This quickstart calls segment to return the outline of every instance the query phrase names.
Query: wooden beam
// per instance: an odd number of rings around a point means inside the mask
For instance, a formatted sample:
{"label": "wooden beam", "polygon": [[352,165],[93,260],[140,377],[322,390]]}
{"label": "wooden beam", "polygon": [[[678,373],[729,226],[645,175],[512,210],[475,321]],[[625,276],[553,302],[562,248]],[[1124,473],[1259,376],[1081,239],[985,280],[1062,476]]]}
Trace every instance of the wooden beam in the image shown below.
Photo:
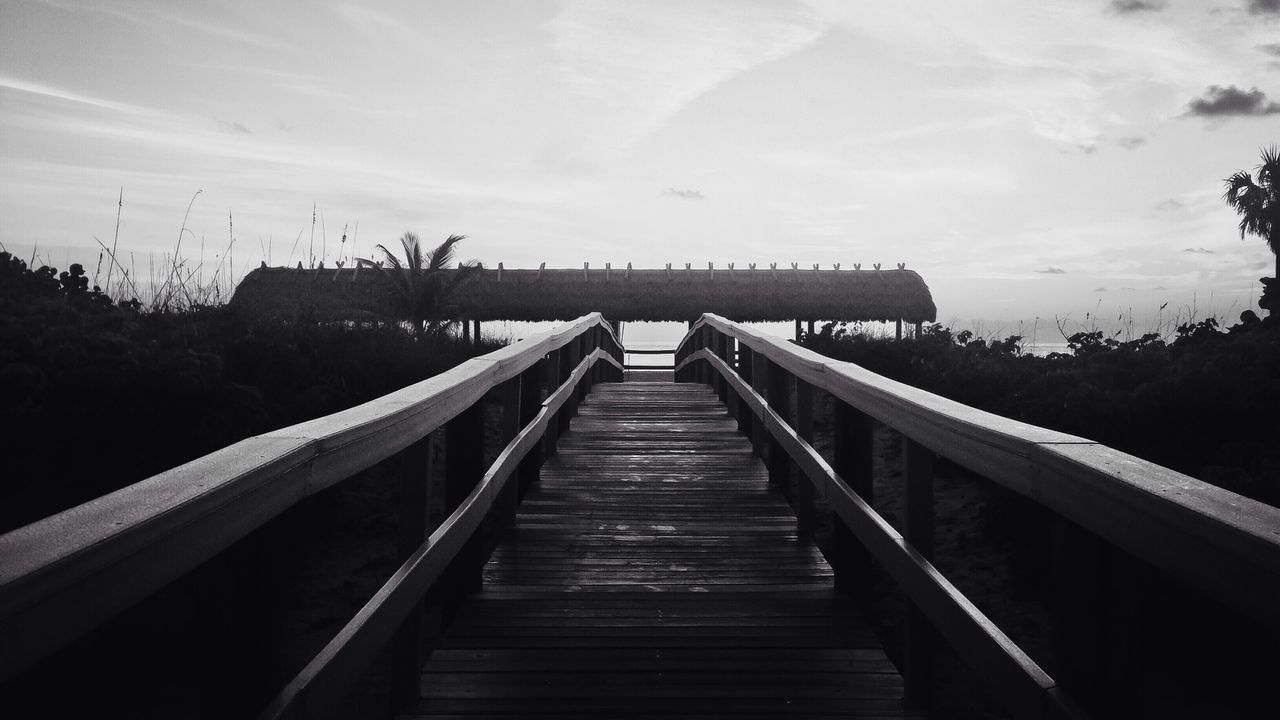
{"label": "wooden beam", "polygon": [[[836,475],[869,507],[873,502],[873,420],[864,413],[837,399],[832,401],[833,450],[833,468]],[[846,523],[837,518],[833,522],[832,548],[836,587],[851,594],[861,607],[869,607],[873,562],[868,550],[859,543]]]}
{"label": "wooden beam", "polygon": [[[813,418],[814,394],[812,386],[799,378],[795,378],[796,415],[794,425],[797,435],[807,443],[812,444],[814,439],[814,425]],[[801,533],[811,533],[816,525],[816,519],[814,485],[801,471],[796,478],[796,496],[794,504],[797,518],[797,530]]]}
{"label": "wooden beam", "polygon": [[[398,552],[400,563],[408,559],[427,538],[434,528],[429,521],[428,485],[432,472],[433,449],[430,435],[410,445],[396,457],[400,482],[398,537]],[[392,647],[391,670],[391,706],[397,710],[415,705],[419,698],[421,668],[425,659],[423,652],[425,609],[421,601],[409,614],[396,632]]]}
{"label": "wooden beam", "polygon": [[[933,561],[934,535],[933,452],[916,441],[904,437],[902,455],[904,463],[903,476],[906,488],[903,536],[912,548],[927,560]],[[909,602],[904,629],[904,699],[910,706],[926,708],[932,704],[934,672],[935,631],[918,603]]]}
{"label": "wooden beam", "polygon": [[[793,425],[795,420],[792,408],[791,387],[791,376],[785,369],[774,363],[767,363],[767,399],[771,409],[788,425]],[[782,446],[771,435],[767,443],[767,465],[770,483],[781,487],[789,497],[790,462]]]}
{"label": "wooden beam", "polygon": [[[482,402],[477,402],[450,421],[446,428],[446,507],[451,514],[471,492],[484,474],[484,446],[484,407]],[[467,542],[451,565],[448,583],[456,600],[466,593],[480,589],[483,563],[482,538],[476,536]]]}

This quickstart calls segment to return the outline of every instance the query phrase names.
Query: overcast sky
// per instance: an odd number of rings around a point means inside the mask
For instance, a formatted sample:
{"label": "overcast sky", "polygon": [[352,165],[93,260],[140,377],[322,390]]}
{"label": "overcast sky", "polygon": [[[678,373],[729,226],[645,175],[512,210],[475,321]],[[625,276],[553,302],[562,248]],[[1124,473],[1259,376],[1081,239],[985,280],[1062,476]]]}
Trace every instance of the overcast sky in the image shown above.
{"label": "overcast sky", "polygon": [[323,218],[330,267],[347,225],[345,255],[371,256],[374,243],[392,244],[407,229],[433,240],[466,233],[463,255],[508,267],[696,263],[906,263],[931,285],[941,320],[982,318],[996,324],[1096,310],[1149,316],[1163,302],[1239,314],[1274,265],[1262,239],[1239,240],[1234,214],[1221,202],[1222,178],[1258,163],[1260,147],[1280,142],[1280,0],[959,0],[948,2],[490,2],[357,4],[332,2],[100,2],[3,0],[0,4],[0,241],[11,247],[93,247],[114,233],[117,196],[124,189],[119,246],[137,254],[171,251],[194,193],[183,254],[222,252],[233,214],[236,265],[297,262],[307,255],[314,202]]}

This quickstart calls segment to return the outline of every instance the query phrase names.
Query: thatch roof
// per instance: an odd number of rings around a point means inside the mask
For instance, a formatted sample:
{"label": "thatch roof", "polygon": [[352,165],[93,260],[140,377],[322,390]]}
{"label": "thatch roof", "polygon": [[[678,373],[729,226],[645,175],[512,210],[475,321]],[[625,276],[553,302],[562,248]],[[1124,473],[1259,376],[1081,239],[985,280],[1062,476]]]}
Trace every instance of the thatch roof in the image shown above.
{"label": "thatch roof", "polygon": [[[738,269],[732,271],[721,269],[622,270],[618,269],[484,270],[454,298],[449,314],[452,319],[501,320],[568,320],[596,310],[614,321],[684,321],[709,311],[737,321],[838,320],[875,320],[934,321],[937,313],[929,289],[917,272],[902,269],[888,270]],[[351,319],[381,314],[393,287],[380,268],[310,270],[262,267],[248,274],[238,286],[231,303],[270,316],[309,316],[319,319]]]}

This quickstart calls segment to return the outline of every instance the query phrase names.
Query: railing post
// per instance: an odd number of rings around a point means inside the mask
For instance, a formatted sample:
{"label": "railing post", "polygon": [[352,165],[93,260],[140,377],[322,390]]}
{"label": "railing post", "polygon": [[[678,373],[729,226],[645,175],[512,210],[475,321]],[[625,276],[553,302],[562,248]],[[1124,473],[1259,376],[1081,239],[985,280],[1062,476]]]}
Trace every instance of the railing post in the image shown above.
{"label": "railing post", "polygon": [[[767,400],[770,407],[787,425],[794,426],[794,418],[792,411],[790,384],[790,373],[776,362],[769,361],[767,365]],[[781,445],[771,434],[766,431],[766,442],[768,450],[767,465],[770,483],[781,487],[786,495],[790,495],[789,481],[791,460]]]}
{"label": "railing post", "polygon": [[[695,353],[700,350],[705,348],[705,337],[704,328],[699,328],[694,333],[691,339],[691,350]],[[705,365],[704,361],[698,361],[693,364],[693,370],[694,382],[698,384],[704,384],[706,380]]]}
{"label": "railing post", "polygon": [[[446,426],[446,506],[449,513],[453,512],[473,489],[484,474],[483,458],[484,414],[483,401],[478,401],[448,422]],[[451,587],[450,612],[464,594],[481,589],[484,558],[481,533],[477,531],[456,556],[447,573]]]}
{"label": "railing post", "polygon": [[[813,440],[813,389],[811,385],[797,376],[794,380],[795,385],[796,411],[794,427],[799,437],[812,446]],[[801,533],[811,533],[815,527],[814,484],[803,472],[797,470],[795,507],[797,518],[797,530]]]}
{"label": "railing post", "polygon": [[[846,485],[869,505],[873,503],[873,421],[869,416],[838,399],[833,399],[833,469]],[[832,561],[837,589],[849,592],[860,605],[867,606],[871,598],[870,589],[872,578],[872,558],[843,521],[837,517],[833,519],[833,529],[831,541]]]}
{"label": "railing post", "polygon": [[[737,340],[728,334],[722,335],[724,352],[722,356],[730,369],[736,371],[737,367]],[[726,378],[724,385],[724,398],[730,417],[737,419],[739,410],[740,400]]]}
{"label": "railing post", "polygon": [[[542,396],[540,382],[544,370],[540,365],[546,360],[533,364],[521,374],[519,424],[521,428],[527,426],[537,415],[541,409]],[[517,473],[518,498],[522,500],[530,486],[538,481],[543,460],[543,443],[535,443],[518,466]],[[547,428],[547,433],[551,432],[554,423],[550,423]]]}
{"label": "railing post", "polygon": [[[431,435],[427,435],[399,453],[397,459],[400,488],[398,533],[398,559],[402,563],[424,543],[432,529],[429,519],[428,485],[432,472],[433,451]],[[392,644],[391,677],[391,709],[393,713],[416,704],[420,697],[421,674],[424,660],[423,646],[425,603],[420,603],[408,616],[398,630]]]}
{"label": "railing post", "polygon": [[[716,331],[709,325],[704,325],[700,332],[701,340],[698,344],[701,349],[706,351],[711,355],[716,354]],[[703,383],[704,385],[716,390],[716,380],[718,373],[712,369],[712,363],[708,360],[703,360],[698,365],[703,375]]]}
{"label": "railing post", "polygon": [[[747,344],[738,342],[737,373],[747,386],[752,386],[753,352]],[[752,437],[751,432],[753,413],[748,403],[740,400],[737,404],[736,415],[739,431],[745,434],[748,438]]]}
{"label": "railing post", "polygon": [[[712,335],[712,345],[714,354],[723,361],[728,362],[726,347],[727,335],[717,330],[713,330]],[[719,400],[725,404],[727,397],[727,381],[717,370],[712,370],[713,387]]]}
{"label": "railing post", "polygon": [[[929,561],[933,560],[934,540],[934,503],[933,482],[934,452],[913,439],[903,436],[905,499],[904,537],[913,548]],[[909,602],[904,629],[904,701],[913,707],[928,707],[932,700],[934,648],[937,642],[936,633],[930,622],[916,604]]]}
{"label": "railing post", "polygon": [[[569,378],[578,360],[574,357],[576,349],[576,341],[570,341],[559,349],[558,371],[557,380],[551,390],[551,394]],[[558,434],[563,434],[569,430],[572,413],[571,405],[573,401],[572,392],[557,414]]]}
{"label": "railing post", "polygon": [[[517,375],[502,384],[499,389],[502,405],[502,409],[498,439],[499,447],[504,448],[513,440],[523,426],[521,414],[522,388],[523,375]],[[519,479],[514,477],[509,479],[495,500],[492,516],[499,527],[508,527],[514,524],[519,498]]]}
{"label": "railing post", "polygon": [[[561,373],[560,368],[563,361],[563,348],[551,351],[542,361],[541,382],[545,389],[540,402],[554,393],[559,384]],[[560,430],[559,413],[556,413],[550,420],[543,438],[543,459],[553,457],[556,453],[556,444]]]}
{"label": "railing post", "polygon": [[[751,385],[756,393],[767,400],[767,390],[769,361],[762,353],[753,351],[751,359],[752,372],[751,377]],[[764,458],[766,436],[767,432],[760,418],[752,412],[751,421],[751,439],[754,453],[759,457]]]}

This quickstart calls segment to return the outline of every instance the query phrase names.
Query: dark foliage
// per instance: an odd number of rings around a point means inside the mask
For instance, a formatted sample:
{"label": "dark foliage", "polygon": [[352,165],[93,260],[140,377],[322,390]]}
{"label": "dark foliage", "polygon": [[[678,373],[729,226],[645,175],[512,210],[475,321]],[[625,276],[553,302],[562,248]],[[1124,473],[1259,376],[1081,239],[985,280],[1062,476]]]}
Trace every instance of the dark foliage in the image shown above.
{"label": "dark foliage", "polygon": [[896,341],[850,333],[844,325],[828,325],[802,342],[806,347],[834,358],[854,362],[874,372],[997,414],[1076,435],[1080,435],[1270,504],[1280,504],[1280,323],[1245,312],[1240,323],[1224,331],[1213,318],[1180,326],[1170,342],[1153,333],[1123,343],[1098,331],[1077,333],[1068,338],[1071,351],[1042,357],[1022,353],[1018,336],[992,341],[936,325],[928,326],[920,339]]}
{"label": "dark foliage", "polygon": [[260,322],[231,306],[201,307],[183,313],[143,312],[136,300],[115,304],[87,281],[79,264],[62,273],[47,267],[33,269],[7,253],[0,253],[0,436],[5,439],[4,481],[0,483],[0,531],[16,527],[147,477],[247,437],[355,405],[439,372],[493,346],[471,346],[439,337],[424,342],[395,324],[357,326],[350,323]]}

